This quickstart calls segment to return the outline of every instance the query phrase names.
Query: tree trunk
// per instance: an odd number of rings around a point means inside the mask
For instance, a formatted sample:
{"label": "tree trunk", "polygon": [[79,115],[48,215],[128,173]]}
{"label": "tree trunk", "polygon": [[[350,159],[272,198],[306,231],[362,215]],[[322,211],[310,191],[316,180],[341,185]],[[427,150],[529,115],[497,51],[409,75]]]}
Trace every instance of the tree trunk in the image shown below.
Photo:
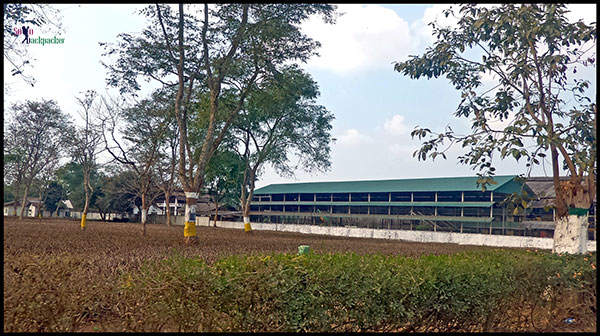
{"label": "tree trunk", "polygon": [[[251,201],[253,197],[254,187],[254,183],[251,183],[249,190],[249,191],[244,200],[243,208],[243,212],[244,228],[246,233],[254,234],[253,233],[249,216],[251,205]],[[251,178],[253,178],[254,174],[253,175],[252,173]]]}
{"label": "tree trunk", "polygon": [[587,252],[588,230],[588,225],[589,225],[587,209],[582,209],[574,208],[569,211],[569,215],[564,217],[559,217],[557,220],[554,235],[552,252],[555,253],[584,254]]}
{"label": "tree trunk", "polygon": [[23,218],[25,208],[27,199],[27,195],[29,190],[29,186],[26,186],[24,192],[23,198],[22,199],[21,210],[19,215],[19,219],[22,220]]}
{"label": "tree trunk", "polygon": [[568,181],[560,181],[558,190],[555,188],[557,203],[569,210],[557,209],[557,220],[555,224],[555,228],[553,242],[553,253],[583,254],[587,252],[588,228],[589,223],[588,218],[588,213],[591,206],[590,193],[583,185],[580,177],[574,176]]}
{"label": "tree trunk", "polygon": [[243,205],[243,213],[244,229],[246,233],[253,234],[249,215],[250,209],[250,198],[246,199]]}
{"label": "tree trunk", "polygon": [[19,196],[20,196],[18,191],[20,188],[18,185],[15,189],[14,202],[14,206],[13,204],[14,211],[13,216],[17,216],[18,210],[18,202]]}
{"label": "tree trunk", "polygon": [[165,191],[165,195],[166,201],[165,199],[166,208],[165,206],[166,212],[166,217],[167,225],[169,226],[173,225],[171,223],[170,204],[170,196],[171,196],[169,191],[167,191],[166,193]]}
{"label": "tree trunk", "polygon": [[141,214],[141,218],[142,230],[143,236],[146,236],[146,232],[147,214],[148,210],[147,201],[145,193],[142,194]]}
{"label": "tree trunk", "polygon": [[146,234],[146,229],[147,217],[148,209],[142,207],[141,212],[141,217],[142,231],[144,237]]}
{"label": "tree trunk", "polygon": [[215,208],[215,213],[213,225],[215,227],[217,227],[218,209],[218,199],[217,195],[214,195],[213,198],[214,198]]}
{"label": "tree trunk", "polygon": [[243,217],[244,225],[244,229],[246,233],[248,233],[253,234],[252,229],[250,221],[249,215],[245,214],[247,213],[245,211]]}
{"label": "tree trunk", "polygon": [[85,230],[86,226],[86,219],[88,211],[89,205],[90,194],[88,189],[89,188],[85,187],[85,202],[82,216],[81,221],[81,229],[84,230]]}
{"label": "tree trunk", "polygon": [[191,192],[185,191],[186,199],[185,217],[184,238],[184,243],[188,245],[193,244],[197,244],[196,223],[196,210],[198,194],[197,192]]}
{"label": "tree trunk", "polygon": [[42,191],[40,191],[39,194],[40,203],[38,212],[38,216],[41,220],[42,217],[43,211],[43,206],[45,202],[45,198]]}

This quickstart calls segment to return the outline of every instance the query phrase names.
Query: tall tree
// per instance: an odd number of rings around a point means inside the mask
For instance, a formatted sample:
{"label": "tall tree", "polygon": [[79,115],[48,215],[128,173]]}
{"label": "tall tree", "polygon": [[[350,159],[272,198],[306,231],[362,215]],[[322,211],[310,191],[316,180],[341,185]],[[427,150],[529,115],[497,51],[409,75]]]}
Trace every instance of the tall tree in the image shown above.
{"label": "tall tree", "polygon": [[102,134],[100,131],[100,127],[98,94],[93,89],[82,93],[82,97],[75,97],[81,108],[78,112],[83,122],[83,126],[77,127],[75,133],[71,140],[71,154],[73,161],[78,163],[82,169],[83,177],[83,186],[85,197],[81,221],[81,229],[84,230],[86,226],[86,220],[88,211],[90,207],[90,198],[94,190],[91,183],[91,177],[92,171],[97,164],[96,160],[98,155],[103,150],[101,146],[102,140]]}
{"label": "tall tree", "polygon": [[[155,93],[153,99],[144,99],[131,107],[123,108],[113,99],[109,101],[105,99],[106,114],[103,123],[103,131],[105,147],[109,153],[116,161],[132,170],[135,174],[135,181],[141,201],[141,214],[142,234],[146,235],[147,214],[150,206],[159,195],[156,185],[155,167],[159,159],[159,150],[167,134],[170,117],[164,112],[162,104]],[[120,124],[124,126],[121,130],[117,128]],[[120,140],[118,134],[124,134]]]}
{"label": "tall tree", "polygon": [[172,103],[173,101],[162,95],[160,91],[155,94],[157,94],[163,103],[164,112],[167,117],[166,122],[166,128],[164,137],[164,141],[160,144],[157,162],[154,173],[157,179],[157,186],[162,192],[165,198],[166,222],[168,226],[172,226],[171,212],[169,204],[171,197],[179,186],[177,175],[178,153],[178,149],[179,141],[177,125],[172,108],[167,105]]}
{"label": "tall tree", "polygon": [[[174,15],[168,6],[150,6],[143,12],[153,21],[142,37],[134,38],[128,35],[122,35],[122,43],[116,47],[107,45],[107,55],[118,53],[119,61],[109,67],[109,84],[120,87],[123,92],[139,90],[138,78],[155,79],[164,85],[178,87],[174,106],[179,132],[179,159],[178,176],[186,194],[186,219],[184,231],[184,242],[189,243],[197,242],[194,218],[198,194],[205,182],[205,168],[242,109],[249,91],[265,76],[274,73],[287,62],[306,61],[315,51],[319,44],[300,32],[299,24],[314,14],[322,14],[326,22],[334,22],[335,6],[322,4],[218,4],[197,9],[198,18],[184,14],[184,6],[180,3],[178,15]],[[189,120],[201,116],[207,122],[200,141],[189,141]],[[193,99],[196,91],[194,85],[198,86],[208,99],[207,104],[196,104]],[[233,104],[226,104],[223,100],[225,95],[237,97]],[[175,78],[170,82],[164,77],[175,74]]]}
{"label": "tall tree", "polygon": [[[62,112],[56,103],[50,99],[40,101],[29,101],[14,104],[11,108],[12,118],[8,123],[4,137],[4,152],[12,157],[11,172],[11,179],[15,186],[15,201],[22,197],[22,206],[19,216],[22,220],[28,194],[33,181],[48,164],[58,159],[62,154],[62,149],[66,147],[66,141],[71,129],[68,115]],[[15,202],[15,212],[17,211]]]}
{"label": "tall tree", "polygon": [[[279,174],[291,176],[298,167],[308,172],[327,171],[330,165],[331,122],[334,118],[330,112],[315,102],[320,93],[317,85],[310,76],[294,66],[288,66],[271,78],[265,81],[251,93],[243,115],[235,127],[240,140],[240,155],[243,159],[245,167],[243,177],[240,202],[243,214],[246,232],[251,232],[251,225],[249,215],[255,184],[264,165],[271,164]],[[298,160],[294,166],[289,154],[295,155]]]}
{"label": "tall tree", "polygon": [[[596,107],[595,96],[585,96],[590,81],[576,77],[584,71],[576,71],[595,64],[596,23],[588,25],[581,21],[573,23],[566,19],[567,7],[562,4],[506,4],[486,9],[473,4],[460,5],[457,28],[444,27],[432,22],[437,40],[423,55],[395,64],[395,70],[416,79],[422,77],[430,78],[445,75],[462,95],[462,99],[455,113],[457,117],[471,118],[472,134],[459,135],[450,128],[439,134],[418,126],[411,135],[420,139],[431,136],[414,155],[421,159],[445,156],[444,142],[461,143],[463,148],[471,148],[459,161],[481,171],[480,175],[483,186],[490,182],[495,170],[492,164],[494,153],[502,159],[513,156],[517,161],[522,157],[527,158],[527,167],[540,164],[549,151],[556,196],[555,206],[557,218],[553,248],[554,253],[585,253],[587,242],[588,212],[594,201],[596,188]],[[496,86],[484,86],[482,80],[483,75],[494,76]],[[569,181],[559,181],[561,167],[570,175]],[[453,15],[453,10],[448,10],[445,15]],[[505,124],[499,128],[496,120]]]}

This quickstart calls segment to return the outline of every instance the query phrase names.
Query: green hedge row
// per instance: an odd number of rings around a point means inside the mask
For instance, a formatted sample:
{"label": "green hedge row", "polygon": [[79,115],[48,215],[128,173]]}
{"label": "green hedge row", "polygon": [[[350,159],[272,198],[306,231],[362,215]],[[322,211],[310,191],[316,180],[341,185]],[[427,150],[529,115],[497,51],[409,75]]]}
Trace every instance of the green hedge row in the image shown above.
{"label": "green hedge row", "polygon": [[129,327],[134,330],[223,331],[476,331],[502,330],[509,331],[531,330],[536,318],[548,325],[560,310],[566,315],[576,309],[596,309],[596,254],[559,256],[548,253],[511,250],[487,250],[443,256],[424,256],[417,259],[397,256],[343,254],[313,254],[300,256],[277,254],[266,256],[238,256],[225,258],[213,265],[207,265],[202,260],[185,258],[176,253],[161,262],[144,265],[140,273],[126,275],[123,279],[123,295],[133,296],[139,309],[132,314]]}

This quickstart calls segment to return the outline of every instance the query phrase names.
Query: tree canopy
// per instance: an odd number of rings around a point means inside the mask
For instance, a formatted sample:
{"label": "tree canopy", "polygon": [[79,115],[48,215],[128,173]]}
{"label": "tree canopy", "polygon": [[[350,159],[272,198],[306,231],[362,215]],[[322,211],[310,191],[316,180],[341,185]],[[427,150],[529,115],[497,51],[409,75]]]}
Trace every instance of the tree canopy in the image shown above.
{"label": "tree canopy", "polygon": [[[444,27],[432,22],[436,41],[423,54],[395,64],[395,70],[411,78],[433,78],[444,75],[462,95],[454,116],[471,119],[471,134],[457,134],[449,125],[444,132],[436,132],[417,126],[410,135],[426,140],[414,154],[419,160],[441,156],[454,144],[461,144],[466,153],[458,158],[460,163],[467,164],[478,170],[482,186],[493,182],[495,158],[526,159],[526,176],[534,165],[542,164],[548,155],[551,163],[556,197],[555,207],[559,218],[567,217],[569,209],[578,208],[588,209],[595,198],[596,180],[596,103],[594,94],[587,91],[591,82],[580,74],[595,65],[596,23],[587,24],[582,21],[568,22],[566,15],[568,10],[565,4],[504,4],[488,8],[473,4],[459,5],[457,15],[459,19],[456,27]],[[564,182],[559,180],[562,168],[567,171],[571,180]],[[455,14],[452,8],[444,12],[446,16]]]}

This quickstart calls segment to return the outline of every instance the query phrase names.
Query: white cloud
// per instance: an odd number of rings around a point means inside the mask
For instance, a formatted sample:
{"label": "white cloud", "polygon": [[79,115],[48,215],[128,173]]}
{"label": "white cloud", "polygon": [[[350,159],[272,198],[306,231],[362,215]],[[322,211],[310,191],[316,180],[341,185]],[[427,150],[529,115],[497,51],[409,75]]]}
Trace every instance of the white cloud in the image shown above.
{"label": "white cloud", "polygon": [[337,137],[337,144],[344,146],[352,146],[360,144],[370,143],[374,142],[372,138],[366,135],[362,134],[356,129],[347,129],[343,134]]}
{"label": "white cloud", "polygon": [[393,136],[400,136],[405,134],[407,128],[405,124],[405,119],[403,115],[396,114],[390,119],[385,120],[383,125],[383,129],[386,134]]}
{"label": "white cloud", "polygon": [[322,46],[318,50],[319,56],[312,57],[308,62],[308,67],[326,69],[338,73],[357,71],[366,71],[375,68],[392,68],[392,62],[410,53],[413,48],[410,28],[408,23],[397,15],[393,10],[375,5],[339,5],[339,12],[345,13],[337,21],[335,25],[324,24],[318,17],[313,17],[302,26],[303,31],[309,36],[320,42]]}

